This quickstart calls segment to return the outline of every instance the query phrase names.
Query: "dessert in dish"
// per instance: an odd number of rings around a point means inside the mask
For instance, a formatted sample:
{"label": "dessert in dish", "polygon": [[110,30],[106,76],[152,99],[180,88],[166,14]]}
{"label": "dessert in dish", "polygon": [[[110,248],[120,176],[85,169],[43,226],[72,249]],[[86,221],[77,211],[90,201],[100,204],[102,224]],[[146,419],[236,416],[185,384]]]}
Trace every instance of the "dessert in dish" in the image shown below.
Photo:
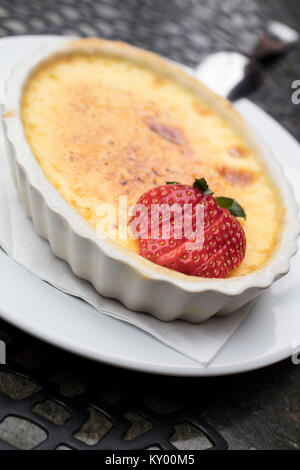
{"label": "dessert in dish", "polygon": [[[227,315],[247,303],[289,270],[290,260],[296,251],[299,228],[297,205],[288,182],[280,167],[260,137],[256,137],[230,103],[214,94],[180,68],[148,52],[123,43],[94,39],[71,40],[62,37],[60,42],[38,49],[15,68],[6,84],[4,122],[5,136],[8,142],[8,153],[14,172],[21,200],[38,233],[49,241],[54,254],[66,261],[76,275],[91,282],[100,294],[118,299],[131,309],[150,313],[164,321],[182,319],[193,322],[203,321],[213,315]],[[238,201],[246,214],[246,220],[238,213],[234,214],[238,229],[245,232],[246,242],[235,261],[233,255],[228,279],[213,279],[193,272],[175,271],[166,261],[161,265],[141,255],[142,238],[110,238],[110,228],[102,225],[103,217],[97,208],[104,203],[117,208],[120,198],[126,197],[133,208],[142,196],[171,182],[192,187],[194,180],[205,178],[219,207],[220,198]],[[209,265],[214,275],[216,267]]]}
{"label": "dessert in dish", "polygon": [[[261,268],[268,263],[278,244],[284,216],[284,208],[278,192],[257,152],[234,127],[232,123],[204,100],[190,87],[181,83],[179,78],[169,76],[163,68],[159,70],[150,63],[142,64],[132,58],[120,55],[109,56],[107,52],[95,51],[91,53],[88,46],[97,44],[97,40],[80,40],[81,48],[52,58],[39,64],[27,81],[22,95],[21,114],[26,137],[37,160],[47,177],[67,202],[95,229],[101,217],[96,214],[100,203],[118,204],[119,196],[127,195],[129,205],[134,205],[144,192],[171,181],[190,184],[201,175],[207,179],[216,196],[226,196],[238,200],[247,213],[247,219],[241,222],[246,235],[247,247],[245,258],[238,268],[232,271],[231,276],[245,275]],[[139,253],[138,240],[117,238],[115,241],[132,252]],[[223,107],[229,107],[230,103],[224,102]]]}

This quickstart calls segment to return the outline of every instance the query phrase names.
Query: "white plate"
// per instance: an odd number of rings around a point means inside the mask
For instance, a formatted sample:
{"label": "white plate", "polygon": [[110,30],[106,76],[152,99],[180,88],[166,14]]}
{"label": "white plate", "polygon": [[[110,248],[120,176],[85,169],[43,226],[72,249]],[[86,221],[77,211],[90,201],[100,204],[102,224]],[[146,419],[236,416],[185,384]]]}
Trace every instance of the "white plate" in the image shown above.
{"label": "white plate", "polygon": [[[200,366],[164,345],[146,333],[130,325],[101,314],[82,301],[61,292],[40,280],[0,252],[0,314],[2,318],[29,333],[57,346],[83,356],[109,364],[147,372],[173,375],[200,376],[221,375],[237,373],[265,366],[290,356],[296,343],[300,341],[300,316],[299,312],[300,298],[299,280],[300,264],[300,252],[293,258],[291,272],[275,284],[260,297],[245,321],[208,368]],[[295,188],[297,198],[300,202],[300,146],[277,122],[253,104],[246,100],[241,100],[237,107],[249,123],[259,132],[263,132],[265,141],[272,149],[276,157],[282,164]],[[53,36],[22,36],[0,39],[0,80],[6,79],[12,66],[38,46],[60,38]],[[4,141],[0,141],[1,149]]]}

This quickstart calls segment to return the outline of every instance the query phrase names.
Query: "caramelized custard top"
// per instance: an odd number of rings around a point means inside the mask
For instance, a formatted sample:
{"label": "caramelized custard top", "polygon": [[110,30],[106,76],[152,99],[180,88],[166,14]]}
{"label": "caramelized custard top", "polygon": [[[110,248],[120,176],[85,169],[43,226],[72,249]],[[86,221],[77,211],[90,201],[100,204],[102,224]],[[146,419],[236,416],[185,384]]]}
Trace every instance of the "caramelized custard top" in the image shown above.
{"label": "caramelized custard top", "polygon": [[[96,209],[102,201],[117,205],[119,195],[127,195],[129,204],[134,204],[143,193],[150,188],[171,181],[192,184],[195,178],[205,177],[216,196],[220,195],[236,198],[246,211],[247,219],[243,224],[247,239],[246,257],[241,265],[231,276],[243,275],[252,272],[267,263],[277,243],[282,219],[283,210],[267,174],[259,160],[235,130],[192,92],[175,81],[151,69],[122,58],[110,57],[98,54],[88,55],[78,53],[70,56],[58,57],[39,66],[29,79],[23,93],[22,106],[22,118],[26,136],[36,158],[49,180],[71,206],[95,228],[100,220]],[[122,245],[138,253],[138,242],[134,240],[116,240]]]}

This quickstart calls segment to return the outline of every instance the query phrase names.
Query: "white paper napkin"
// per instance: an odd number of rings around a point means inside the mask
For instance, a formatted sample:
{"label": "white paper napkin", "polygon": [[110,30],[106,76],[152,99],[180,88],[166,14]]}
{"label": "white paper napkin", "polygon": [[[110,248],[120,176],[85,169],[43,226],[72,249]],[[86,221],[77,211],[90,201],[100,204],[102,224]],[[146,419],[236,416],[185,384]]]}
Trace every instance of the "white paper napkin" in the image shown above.
{"label": "white paper napkin", "polygon": [[184,321],[162,322],[147,314],[143,313],[130,311],[119,302],[104,297],[98,294],[90,283],[76,277],[66,263],[53,255],[48,242],[35,233],[31,220],[26,216],[20,201],[10,168],[4,145],[2,131],[0,139],[0,244],[7,254],[25,268],[59,289],[69,294],[82,298],[100,312],[129,323],[149,333],[160,341],[204,366],[207,366],[237,329],[247,314],[250,308],[250,303],[229,316],[222,318],[214,317],[198,325],[190,324]]}

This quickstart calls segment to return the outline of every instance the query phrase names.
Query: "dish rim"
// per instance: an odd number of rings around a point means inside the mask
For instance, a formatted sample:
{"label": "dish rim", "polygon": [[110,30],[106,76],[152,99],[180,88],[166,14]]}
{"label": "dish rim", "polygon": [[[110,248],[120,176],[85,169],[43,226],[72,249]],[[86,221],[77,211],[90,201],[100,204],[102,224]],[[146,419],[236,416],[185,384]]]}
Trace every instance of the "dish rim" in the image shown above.
{"label": "dish rim", "polygon": [[[68,227],[78,235],[91,241],[108,257],[130,267],[146,280],[160,281],[171,284],[188,293],[195,294],[211,291],[230,296],[236,296],[252,288],[267,288],[278,278],[289,271],[290,261],[297,250],[297,238],[300,232],[300,226],[298,216],[298,207],[291,187],[276,159],[260,138],[256,137],[244,120],[228,101],[216,95],[188,73],[172,63],[151,52],[117,41],[109,41],[97,38],[79,39],[62,38],[61,42],[40,47],[36,52],[14,67],[10,76],[5,85],[5,108],[3,117],[6,127],[6,137],[13,147],[16,160],[27,176],[31,187],[40,193],[46,204],[47,208],[63,218]],[[206,279],[187,276],[161,267],[122,247],[113,241],[99,238],[91,227],[63,198],[58,191],[49,181],[34,156],[30,146],[26,139],[20,115],[20,101],[24,85],[33,70],[40,62],[48,59],[54,55],[62,55],[75,53],[78,51],[90,54],[98,52],[125,57],[159,70],[194,90],[217,112],[221,113],[233,126],[237,127],[249,145],[254,146],[274,183],[280,191],[285,208],[285,220],[279,245],[269,262],[263,268],[243,276],[224,279]]]}

